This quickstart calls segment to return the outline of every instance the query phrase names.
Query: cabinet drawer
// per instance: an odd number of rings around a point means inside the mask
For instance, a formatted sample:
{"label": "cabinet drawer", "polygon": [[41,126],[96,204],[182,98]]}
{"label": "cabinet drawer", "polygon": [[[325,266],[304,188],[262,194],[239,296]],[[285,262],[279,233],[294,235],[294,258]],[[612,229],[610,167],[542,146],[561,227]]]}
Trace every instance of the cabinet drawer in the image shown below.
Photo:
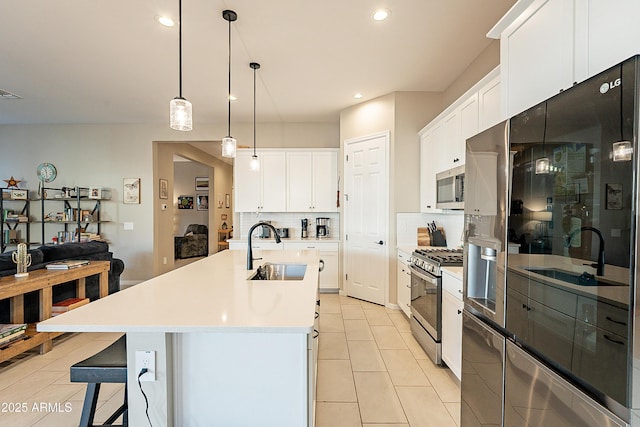
{"label": "cabinet drawer", "polygon": [[283,246],[285,250],[309,250],[332,251],[339,251],[339,244],[336,242],[329,242],[315,241],[311,240],[307,242],[283,242]]}
{"label": "cabinet drawer", "polygon": [[627,339],[628,335],[629,312],[625,309],[600,301],[591,298],[580,296],[578,299],[578,306],[576,318],[585,323],[593,325]]}
{"label": "cabinet drawer", "polygon": [[398,262],[403,264],[406,266],[408,266],[410,262],[410,254],[405,253],[407,252],[401,251],[399,250],[397,254],[397,260]]}

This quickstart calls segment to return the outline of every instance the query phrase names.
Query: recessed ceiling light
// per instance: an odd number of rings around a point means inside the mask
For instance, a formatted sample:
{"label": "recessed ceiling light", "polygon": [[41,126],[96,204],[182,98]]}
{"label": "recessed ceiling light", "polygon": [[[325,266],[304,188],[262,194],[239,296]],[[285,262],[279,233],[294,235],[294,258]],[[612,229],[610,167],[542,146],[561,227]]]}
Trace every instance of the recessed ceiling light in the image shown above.
{"label": "recessed ceiling light", "polygon": [[378,9],[374,11],[372,15],[372,19],[376,21],[381,21],[385,20],[390,16],[391,12],[389,9]]}
{"label": "recessed ceiling light", "polygon": [[171,18],[164,16],[159,16],[158,15],[157,20],[161,25],[168,27],[172,27],[176,24],[174,22]]}
{"label": "recessed ceiling light", "polygon": [[355,93],[353,97],[356,99],[360,99],[364,96],[360,93]]}

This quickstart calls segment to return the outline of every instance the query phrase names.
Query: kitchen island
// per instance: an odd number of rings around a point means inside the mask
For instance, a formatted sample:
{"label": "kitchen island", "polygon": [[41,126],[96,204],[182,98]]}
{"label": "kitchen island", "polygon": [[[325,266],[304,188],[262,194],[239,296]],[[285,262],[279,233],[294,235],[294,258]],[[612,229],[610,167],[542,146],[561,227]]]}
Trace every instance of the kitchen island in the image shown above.
{"label": "kitchen island", "polygon": [[137,382],[138,372],[135,361],[135,351],[155,351],[156,381],[141,383],[149,401],[149,413],[153,426],[250,426],[297,426],[312,425],[315,382],[315,359],[317,346],[316,317],[319,259],[317,251],[261,251],[262,260],[254,262],[254,268],[265,262],[307,264],[303,280],[246,280],[254,272],[246,271],[246,251],[225,251],[154,278],[110,296],[38,324],[38,330],[48,332],[122,332],[127,334],[128,391],[130,425],[146,425],[145,403]]}

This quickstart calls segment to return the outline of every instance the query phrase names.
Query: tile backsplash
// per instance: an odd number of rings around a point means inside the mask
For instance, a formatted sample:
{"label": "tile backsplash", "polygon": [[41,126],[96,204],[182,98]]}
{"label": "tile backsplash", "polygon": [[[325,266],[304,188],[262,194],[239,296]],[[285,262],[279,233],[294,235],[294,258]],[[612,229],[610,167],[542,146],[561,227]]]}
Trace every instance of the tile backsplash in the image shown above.
{"label": "tile backsplash", "polygon": [[304,217],[308,219],[308,238],[316,238],[316,217],[323,217],[330,218],[329,225],[329,234],[328,238],[336,239],[340,239],[339,218],[339,213],[308,213],[239,213],[239,235],[234,235],[234,239],[246,239],[248,231],[252,225],[259,221],[270,221],[273,226],[277,228],[289,228],[289,234],[290,238],[297,238],[301,237],[301,221]]}

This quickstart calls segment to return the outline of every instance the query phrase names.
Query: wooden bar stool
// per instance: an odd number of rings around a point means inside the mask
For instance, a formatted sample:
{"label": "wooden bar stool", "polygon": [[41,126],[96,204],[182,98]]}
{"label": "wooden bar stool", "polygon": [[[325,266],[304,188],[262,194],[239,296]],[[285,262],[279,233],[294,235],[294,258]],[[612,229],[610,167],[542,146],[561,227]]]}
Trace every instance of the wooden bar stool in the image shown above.
{"label": "wooden bar stool", "polygon": [[93,422],[97,405],[100,387],[102,383],[125,383],[124,403],[102,425],[112,425],[119,416],[123,415],[123,422],[122,427],[128,426],[127,392],[127,377],[126,334],[108,347],[96,354],[71,366],[70,371],[70,382],[87,382],[87,387],[79,427],[94,427]]}

